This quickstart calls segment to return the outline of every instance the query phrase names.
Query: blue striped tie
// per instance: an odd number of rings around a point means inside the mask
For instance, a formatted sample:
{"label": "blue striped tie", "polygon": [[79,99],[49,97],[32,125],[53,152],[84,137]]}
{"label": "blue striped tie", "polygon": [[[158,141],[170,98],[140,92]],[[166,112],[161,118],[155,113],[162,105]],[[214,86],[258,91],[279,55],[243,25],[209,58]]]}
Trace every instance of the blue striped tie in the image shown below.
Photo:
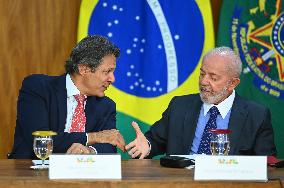
{"label": "blue striped tie", "polygon": [[210,147],[211,134],[212,134],[209,130],[218,128],[217,127],[216,120],[219,113],[218,109],[216,106],[212,106],[209,111],[210,113],[210,117],[205,127],[200,144],[198,150],[197,154],[211,154]]}

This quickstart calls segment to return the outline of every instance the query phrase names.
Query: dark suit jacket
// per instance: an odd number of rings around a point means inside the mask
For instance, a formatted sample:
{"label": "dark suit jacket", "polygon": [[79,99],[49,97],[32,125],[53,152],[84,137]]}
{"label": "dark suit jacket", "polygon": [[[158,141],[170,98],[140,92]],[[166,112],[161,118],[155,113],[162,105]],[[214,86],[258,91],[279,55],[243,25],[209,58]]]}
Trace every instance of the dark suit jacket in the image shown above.
{"label": "dark suit jacket", "polygon": [[[54,143],[53,153],[65,153],[70,146],[74,143],[86,144],[86,133],[68,133],[64,132],[67,113],[67,102],[66,79],[66,75],[58,76],[36,75],[32,75],[25,78],[22,84],[19,94],[17,108],[17,117],[13,149],[10,155],[10,158],[35,158],[33,151],[33,139],[32,132],[40,130],[51,130],[56,132],[59,134],[53,137]],[[98,98],[98,97],[88,96],[85,108],[86,122],[85,131],[88,132],[95,132],[108,129],[116,129],[116,112],[115,103],[107,97]],[[94,144],[93,146],[97,151],[99,153],[111,153],[116,152],[116,148],[109,144]]]}
{"label": "dark suit jacket", "polygon": [[[201,107],[203,103],[200,98],[199,94],[192,95],[188,95],[178,97],[174,97],[160,120],[155,123],[145,135],[151,144],[151,151],[149,155],[150,158],[156,155],[165,154],[163,153],[170,154],[185,155],[189,154],[193,141]],[[253,155],[276,155],[276,148],[274,142],[274,137],[271,122],[271,115],[269,110],[259,104],[244,99],[237,95],[236,96],[232,108],[228,128],[232,131],[229,137],[230,141],[230,155],[248,154]]]}

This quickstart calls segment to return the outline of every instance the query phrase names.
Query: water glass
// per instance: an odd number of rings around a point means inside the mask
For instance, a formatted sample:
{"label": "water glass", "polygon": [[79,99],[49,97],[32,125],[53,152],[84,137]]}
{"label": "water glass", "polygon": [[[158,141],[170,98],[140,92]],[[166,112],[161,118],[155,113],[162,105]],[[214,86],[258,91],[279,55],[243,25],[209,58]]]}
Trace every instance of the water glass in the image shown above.
{"label": "water glass", "polygon": [[51,131],[35,131],[37,132],[33,132],[34,140],[33,145],[33,149],[35,154],[38,158],[42,160],[41,168],[47,168],[47,167],[44,162],[45,158],[46,160],[52,152],[53,150],[53,141],[52,136],[55,135],[56,135],[56,133]]}
{"label": "water glass", "polygon": [[230,146],[229,135],[231,132],[230,130],[226,129],[213,129],[209,131],[212,133],[210,144],[210,148],[212,155],[228,155],[228,154],[230,150]]}

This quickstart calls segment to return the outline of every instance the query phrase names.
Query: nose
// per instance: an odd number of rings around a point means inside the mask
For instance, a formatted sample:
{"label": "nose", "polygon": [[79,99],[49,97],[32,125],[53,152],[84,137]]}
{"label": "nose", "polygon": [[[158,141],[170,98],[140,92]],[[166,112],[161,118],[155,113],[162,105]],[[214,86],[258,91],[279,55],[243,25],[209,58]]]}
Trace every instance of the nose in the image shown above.
{"label": "nose", "polygon": [[209,81],[208,76],[204,75],[202,76],[200,76],[199,79],[199,83],[202,85],[208,85]]}
{"label": "nose", "polygon": [[113,71],[109,76],[109,80],[108,81],[112,83],[116,82],[115,81],[115,77]]}

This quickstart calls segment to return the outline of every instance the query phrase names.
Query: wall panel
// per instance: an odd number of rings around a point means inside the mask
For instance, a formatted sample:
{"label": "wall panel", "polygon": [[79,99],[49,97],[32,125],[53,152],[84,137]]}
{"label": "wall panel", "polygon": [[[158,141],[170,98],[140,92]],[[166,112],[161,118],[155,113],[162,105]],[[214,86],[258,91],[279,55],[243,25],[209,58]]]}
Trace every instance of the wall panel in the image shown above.
{"label": "wall panel", "polygon": [[64,72],[64,62],[69,55],[71,49],[76,42],[77,24],[80,2],[80,0],[0,0],[0,84],[1,82],[0,91],[0,158],[5,158],[7,153],[10,151],[13,143],[14,130],[16,118],[16,103],[21,82],[25,76],[34,73],[41,73],[55,75],[60,74]]}

